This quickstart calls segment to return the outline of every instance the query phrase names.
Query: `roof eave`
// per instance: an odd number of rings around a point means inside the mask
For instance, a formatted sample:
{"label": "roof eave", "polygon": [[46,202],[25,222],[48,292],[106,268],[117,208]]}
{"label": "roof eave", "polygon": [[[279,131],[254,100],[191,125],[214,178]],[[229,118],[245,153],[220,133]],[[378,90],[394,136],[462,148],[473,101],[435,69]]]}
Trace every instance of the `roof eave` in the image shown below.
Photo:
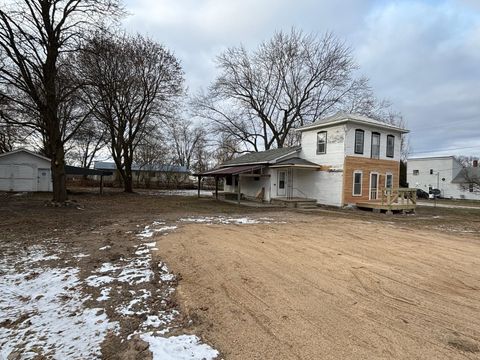
{"label": "roof eave", "polygon": [[375,127],[379,127],[399,132],[405,134],[410,132],[410,130],[399,128],[399,127],[387,124],[376,124],[361,120],[348,118],[340,119],[324,123],[319,124],[315,124],[307,125],[293,130],[300,132],[311,130],[319,128],[328,127],[336,125],[340,125],[340,124],[349,122],[358,123],[369,126]]}

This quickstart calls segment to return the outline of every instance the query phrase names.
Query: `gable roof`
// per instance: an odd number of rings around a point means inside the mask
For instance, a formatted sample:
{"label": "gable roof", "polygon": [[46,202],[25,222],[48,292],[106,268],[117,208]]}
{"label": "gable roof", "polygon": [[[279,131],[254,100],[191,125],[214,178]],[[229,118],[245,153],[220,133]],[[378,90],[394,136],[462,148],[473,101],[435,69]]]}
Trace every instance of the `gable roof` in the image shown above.
{"label": "gable roof", "polygon": [[479,181],[480,179],[480,168],[478,167],[469,167],[461,170],[457,175],[452,181],[452,183],[468,183],[472,181]]}
{"label": "gable roof", "polygon": [[385,129],[397,131],[403,133],[408,133],[409,130],[401,128],[397,126],[393,125],[373,119],[363,115],[340,112],[332,116],[322,118],[310,124],[294,129],[297,131],[303,131],[330,126],[337,125],[348,122],[351,122],[364,125],[368,125]]}
{"label": "gable roof", "polygon": [[301,147],[292,147],[288,148],[284,148],[272,149],[260,152],[251,152],[226,162],[220,165],[219,167],[222,167],[238,165],[259,164],[269,164],[274,163],[279,160],[287,156],[292,155],[300,151]]}
{"label": "gable roof", "polygon": [[4,157],[18,153],[23,152],[28,154],[39,158],[45,160],[49,162],[52,160],[46,157],[24,148],[21,148],[16,150],[0,154],[0,157]]}
{"label": "gable roof", "polygon": [[[165,164],[148,164],[144,166],[141,166],[137,164],[132,164],[132,171],[152,171],[163,172],[186,173],[190,173],[186,166],[181,166]],[[115,170],[118,168],[114,162],[106,162],[96,161],[94,165],[94,169],[101,170]]]}

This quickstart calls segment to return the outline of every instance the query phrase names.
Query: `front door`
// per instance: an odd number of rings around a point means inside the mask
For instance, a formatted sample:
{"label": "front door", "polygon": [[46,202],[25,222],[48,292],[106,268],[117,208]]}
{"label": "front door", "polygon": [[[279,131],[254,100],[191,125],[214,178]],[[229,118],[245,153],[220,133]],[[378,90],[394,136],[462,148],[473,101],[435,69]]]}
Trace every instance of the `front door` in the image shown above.
{"label": "front door", "polygon": [[278,177],[277,195],[280,196],[286,196],[286,171],[278,171]]}
{"label": "front door", "polygon": [[51,180],[50,169],[43,168],[39,168],[38,171],[38,176],[37,191],[49,191],[50,189],[50,185],[49,187]]}
{"label": "front door", "polygon": [[370,200],[376,200],[378,197],[378,173],[371,173],[370,182]]}

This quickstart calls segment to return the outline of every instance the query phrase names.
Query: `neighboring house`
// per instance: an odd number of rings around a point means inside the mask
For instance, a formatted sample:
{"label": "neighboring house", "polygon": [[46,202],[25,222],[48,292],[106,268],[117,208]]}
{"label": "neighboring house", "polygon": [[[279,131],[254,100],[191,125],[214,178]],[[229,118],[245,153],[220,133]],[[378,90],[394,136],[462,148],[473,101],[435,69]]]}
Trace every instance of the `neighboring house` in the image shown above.
{"label": "neighboring house", "polygon": [[[159,164],[140,166],[136,164],[132,164],[132,175],[135,186],[156,187],[169,186],[173,186],[191,183],[189,176],[191,175],[189,170],[184,166]],[[104,176],[104,183],[121,184],[122,180],[120,175],[114,162],[100,162],[96,161],[93,168],[97,170],[111,171],[114,173],[109,176]]]}
{"label": "neighboring house", "polygon": [[333,116],[322,119],[295,130],[301,133],[301,146],[292,148],[283,148],[247,154],[222,164],[216,169],[197,175],[220,177],[225,178],[224,191],[234,193],[240,191],[243,197],[270,202],[285,199],[312,199],[321,204],[341,206],[379,199],[380,191],[386,187],[399,188],[399,178],[401,137],[407,130],[362,116],[353,114],[339,113]]}
{"label": "neighboring house", "polygon": [[474,185],[469,183],[469,180],[480,177],[478,165],[478,161],[474,161],[472,167],[465,168],[454,156],[431,156],[433,157],[409,158],[407,162],[407,180],[410,187],[418,188],[428,192],[433,189],[439,189],[443,198],[480,200],[480,194]]}
{"label": "neighboring house", "polygon": [[10,152],[0,154],[0,191],[31,192],[51,192],[53,188],[52,184],[51,169],[51,163],[50,159],[25,149],[20,149]]}

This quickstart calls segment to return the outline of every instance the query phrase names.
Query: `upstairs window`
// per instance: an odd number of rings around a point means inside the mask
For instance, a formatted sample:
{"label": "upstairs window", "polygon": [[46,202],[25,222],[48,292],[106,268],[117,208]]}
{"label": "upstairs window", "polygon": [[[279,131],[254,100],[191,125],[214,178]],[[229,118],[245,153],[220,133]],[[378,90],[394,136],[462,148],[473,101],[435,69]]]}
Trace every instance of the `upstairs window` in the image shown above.
{"label": "upstairs window", "polygon": [[364,130],[358,129],[356,129],[355,132],[355,146],[354,150],[355,154],[363,154],[364,152]]}
{"label": "upstairs window", "polygon": [[413,175],[419,175],[419,170],[413,170]]}
{"label": "upstairs window", "polygon": [[395,138],[393,135],[389,135],[388,134],[387,139],[386,156],[392,158],[394,157],[394,148]]}
{"label": "upstairs window", "polygon": [[375,159],[379,159],[380,155],[380,133],[372,132],[371,145],[371,158]]}
{"label": "upstairs window", "polygon": [[317,132],[317,154],[324,154],[326,153],[327,141],[327,131]]}

